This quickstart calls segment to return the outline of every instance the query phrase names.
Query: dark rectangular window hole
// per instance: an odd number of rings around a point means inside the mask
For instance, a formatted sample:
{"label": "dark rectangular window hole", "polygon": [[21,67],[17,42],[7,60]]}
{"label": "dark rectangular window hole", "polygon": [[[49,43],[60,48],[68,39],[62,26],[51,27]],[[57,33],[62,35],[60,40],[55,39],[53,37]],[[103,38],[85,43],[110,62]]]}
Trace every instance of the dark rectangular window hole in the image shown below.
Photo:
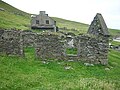
{"label": "dark rectangular window hole", "polygon": [[46,20],[46,24],[49,24],[49,20]]}
{"label": "dark rectangular window hole", "polygon": [[36,24],[39,24],[39,20],[36,20]]}

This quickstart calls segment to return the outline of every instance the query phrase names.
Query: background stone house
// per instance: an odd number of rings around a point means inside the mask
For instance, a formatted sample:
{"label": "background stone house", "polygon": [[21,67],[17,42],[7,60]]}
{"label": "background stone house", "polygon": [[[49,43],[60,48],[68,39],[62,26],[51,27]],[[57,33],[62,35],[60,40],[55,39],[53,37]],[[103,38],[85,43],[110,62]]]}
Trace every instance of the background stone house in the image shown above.
{"label": "background stone house", "polygon": [[31,24],[31,28],[34,29],[40,29],[49,30],[56,31],[56,21],[52,19],[52,18],[48,16],[49,15],[44,12],[46,11],[40,11],[40,14],[38,15],[33,15],[32,17]]}

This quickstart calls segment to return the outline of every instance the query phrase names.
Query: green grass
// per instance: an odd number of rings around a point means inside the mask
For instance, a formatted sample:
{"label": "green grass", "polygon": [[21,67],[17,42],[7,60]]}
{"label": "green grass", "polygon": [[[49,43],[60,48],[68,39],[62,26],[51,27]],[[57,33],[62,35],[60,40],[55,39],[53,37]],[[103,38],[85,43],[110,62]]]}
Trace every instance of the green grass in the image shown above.
{"label": "green grass", "polygon": [[25,16],[19,16],[21,15],[16,16],[15,14],[10,13],[6,11],[7,12],[0,12],[0,28],[11,29],[9,28],[23,29],[28,29],[29,24],[28,21],[29,23],[29,18],[23,17]]}
{"label": "green grass", "polygon": [[0,1],[0,8],[4,8],[6,10],[4,11],[0,11],[0,28],[9,29],[13,28],[20,29],[24,29],[22,30],[29,29],[30,25],[30,15],[29,14],[17,9],[6,3],[2,1]]}
{"label": "green grass", "polygon": [[114,29],[109,29],[109,31],[112,36],[116,36],[120,35],[120,30]]}
{"label": "green grass", "polygon": [[120,42],[114,41],[113,40],[111,44],[113,45],[117,45],[115,46],[120,45]]}
{"label": "green grass", "polygon": [[[28,49],[25,49],[26,55],[25,53],[26,57],[25,58],[21,58],[16,56],[0,56],[0,90],[119,90],[120,86],[120,77],[119,79],[120,73],[120,56],[119,58],[120,52],[115,51],[111,50],[109,52],[109,65],[107,66],[98,65],[92,66],[83,66],[85,65],[79,62],[71,62],[59,61],[59,65],[57,61],[49,62],[48,64],[44,64],[39,60],[35,59],[34,54],[34,49],[30,48],[26,48]],[[63,68],[67,65],[68,66],[70,66],[74,69],[66,70]],[[106,67],[111,69],[107,71],[104,69],[107,68]]]}
{"label": "green grass", "polygon": [[70,54],[77,55],[77,48],[67,48],[66,50],[66,54]]}
{"label": "green grass", "polygon": [[[4,8],[6,10],[4,11],[0,11],[0,28],[9,29],[13,28],[25,30],[30,29],[30,23],[31,17],[30,19],[30,14],[27,13],[17,9],[17,8],[14,7],[0,0],[0,8]],[[63,28],[65,27],[69,30],[62,30],[62,32],[71,32],[77,34],[82,33],[86,33],[88,29],[89,25],[87,24],[82,23],[68,20],[63,19],[55,17],[51,17],[55,20],[56,20],[57,25],[59,28]],[[110,34],[116,36],[114,35],[119,35],[120,31],[120,30],[114,29],[109,29],[110,33]]]}
{"label": "green grass", "polygon": [[[57,22],[57,26],[60,28],[62,28],[66,27],[67,29],[71,29],[69,30],[61,30],[64,32],[69,32],[67,31],[72,32],[76,34],[82,33],[86,33],[88,29],[89,25],[87,24],[82,23],[68,20],[63,19],[55,17],[52,18]],[[75,30],[74,31],[74,29],[75,29]]]}

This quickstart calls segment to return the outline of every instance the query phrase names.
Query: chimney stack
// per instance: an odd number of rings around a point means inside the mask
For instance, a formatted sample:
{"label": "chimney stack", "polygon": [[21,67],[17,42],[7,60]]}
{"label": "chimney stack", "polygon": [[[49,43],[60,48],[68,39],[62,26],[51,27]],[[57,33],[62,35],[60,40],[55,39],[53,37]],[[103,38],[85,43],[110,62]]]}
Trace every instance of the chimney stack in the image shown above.
{"label": "chimney stack", "polygon": [[40,15],[45,15],[45,11],[40,11]]}

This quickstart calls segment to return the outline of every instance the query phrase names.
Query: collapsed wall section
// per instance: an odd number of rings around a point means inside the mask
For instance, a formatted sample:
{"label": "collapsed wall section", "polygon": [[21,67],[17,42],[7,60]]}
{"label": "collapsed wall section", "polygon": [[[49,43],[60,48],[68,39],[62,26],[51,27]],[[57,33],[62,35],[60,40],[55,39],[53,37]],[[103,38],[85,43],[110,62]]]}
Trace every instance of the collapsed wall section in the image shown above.
{"label": "collapsed wall section", "polygon": [[34,47],[34,46],[36,35],[37,34],[30,31],[22,31],[21,35],[22,35],[23,42],[23,46],[26,47]]}

